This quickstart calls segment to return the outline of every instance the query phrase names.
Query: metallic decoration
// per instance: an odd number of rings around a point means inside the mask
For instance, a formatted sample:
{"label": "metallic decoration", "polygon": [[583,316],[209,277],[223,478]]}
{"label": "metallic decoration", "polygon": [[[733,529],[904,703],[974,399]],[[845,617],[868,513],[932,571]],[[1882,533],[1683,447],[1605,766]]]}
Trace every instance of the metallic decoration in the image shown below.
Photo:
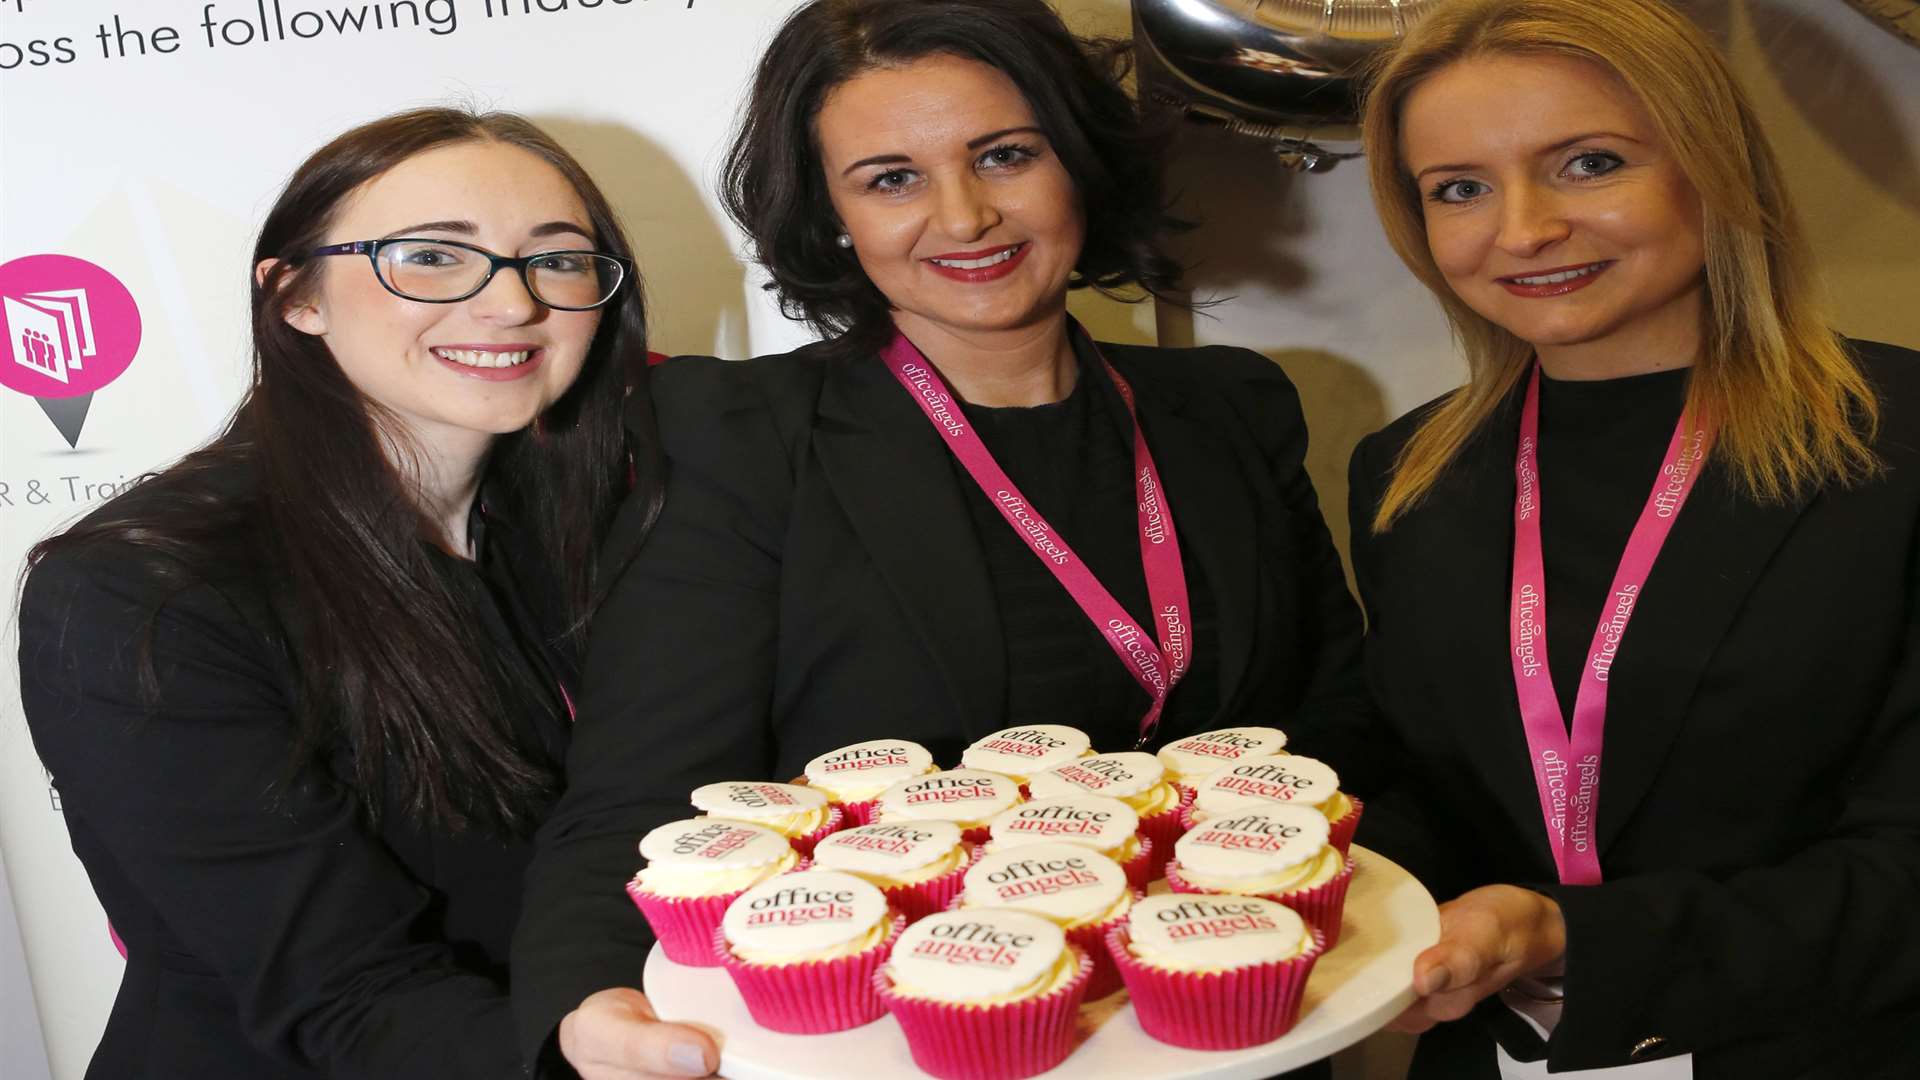
{"label": "metallic decoration", "polygon": [[1440,0],[1133,0],[1134,37],[1144,95],[1182,111],[1191,119],[1270,141],[1283,162],[1293,168],[1317,173],[1357,154],[1355,78],[1364,62],[1430,11]]}
{"label": "metallic decoration", "polygon": [[1920,0],[1846,0],[1853,7],[1873,18],[1883,26],[1910,44],[1920,47]]}

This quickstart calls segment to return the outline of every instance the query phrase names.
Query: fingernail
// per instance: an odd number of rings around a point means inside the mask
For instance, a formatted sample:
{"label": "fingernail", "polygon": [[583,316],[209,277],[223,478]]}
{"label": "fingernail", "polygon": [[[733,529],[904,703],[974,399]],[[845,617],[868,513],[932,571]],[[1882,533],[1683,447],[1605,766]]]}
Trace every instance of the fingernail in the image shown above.
{"label": "fingernail", "polygon": [[1437,967],[1428,970],[1419,980],[1415,990],[1422,996],[1429,996],[1446,989],[1450,981],[1450,972],[1444,967]]}
{"label": "fingernail", "polygon": [[668,1057],[671,1065],[683,1075],[692,1076],[706,1076],[709,1072],[703,1048],[697,1044],[689,1043],[681,1043],[671,1046]]}

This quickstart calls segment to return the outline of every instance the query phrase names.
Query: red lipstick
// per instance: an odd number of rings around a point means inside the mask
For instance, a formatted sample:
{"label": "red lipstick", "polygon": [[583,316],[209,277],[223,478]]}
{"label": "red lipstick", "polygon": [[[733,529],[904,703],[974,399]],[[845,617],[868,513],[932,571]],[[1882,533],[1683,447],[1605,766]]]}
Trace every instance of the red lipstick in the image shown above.
{"label": "red lipstick", "polygon": [[[923,260],[930,269],[946,278],[965,283],[981,283],[993,281],[1009,275],[1024,259],[1030,248],[1030,244],[1024,243],[1001,245],[976,251],[944,253],[928,257]],[[991,258],[1010,251],[1012,255],[990,265],[970,268],[943,265],[933,260],[960,261],[976,261]]]}
{"label": "red lipstick", "polygon": [[[1610,260],[1547,269],[1531,273],[1502,277],[1495,279],[1501,286],[1514,295],[1527,298],[1544,298],[1561,296],[1583,289],[1595,281],[1615,263]],[[1552,283],[1536,284],[1521,284],[1518,278],[1538,278],[1571,271],[1588,271],[1566,280]]]}

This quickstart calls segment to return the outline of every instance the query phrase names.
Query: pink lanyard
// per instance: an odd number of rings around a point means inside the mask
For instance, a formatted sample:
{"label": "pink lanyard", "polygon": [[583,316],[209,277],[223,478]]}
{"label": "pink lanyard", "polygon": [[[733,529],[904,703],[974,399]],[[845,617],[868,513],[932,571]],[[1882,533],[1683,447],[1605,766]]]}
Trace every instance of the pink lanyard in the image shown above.
{"label": "pink lanyard", "polygon": [[1609,674],[1644,584],[1692,487],[1709,440],[1704,427],[1688,435],[1684,414],[1672,437],[1659,476],[1630,536],[1589,649],[1576,696],[1570,737],[1548,669],[1544,562],[1540,523],[1542,509],[1537,457],[1541,374],[1536,362],[1529,381],[1522,414],[1516,463],[1515,534],[1510,612],[1510,641],[1516,690],[1542,811],[1561,883],[1591,886],[1602,880],[1593,827],[1597,810]]}
{"label": "pink lanyard", "polygon": [[1125,402],[1133,428],[1136,498],[1143,569],[1155,615],[1155,636],[1146,635],[1059,534],[1024,498],[958,410],[949,387],[923,354],[903,335],[897,334],[881,355],[885,364],[916,402],[978,486],[1086,614],[1133,677],[1154,700],[1140,723],[1139,745],[1145,745],[1155,731],[1168,694],[1190,667],[1191,652],[1188,591],[1171,509],[1165,504],[1160,477],[1141,430],[1130,385],[1103,356],[1101,362]]}

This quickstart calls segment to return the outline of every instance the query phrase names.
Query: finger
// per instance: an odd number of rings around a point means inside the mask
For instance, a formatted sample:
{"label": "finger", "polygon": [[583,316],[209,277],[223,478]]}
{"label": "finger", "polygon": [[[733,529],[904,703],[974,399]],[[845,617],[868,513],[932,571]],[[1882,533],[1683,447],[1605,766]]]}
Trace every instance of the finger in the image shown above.
{"label": "finger", "polygon": [[1421,953],[1415,960],[1415,991],[1425,997],[1466,986],[1480,979],[1486,964],[1479,942],[1443,936],[1440,942]]}
{"label": "finger", "polygon": [[1478,1003],[1497,988],[1475,983],[1468,988],[1437,994],[1424,999],[1422,1003],[1428,1016],[1435,1022],[1446,1022],[1461,1019],[1470,1013]]}
{"label": "finger", "polygon": [[1419,1035],[1432,1028],[1436,1022],[1427,1011],[1423,1000],[1418,1000],[1387,1025],[1387,1030],[1409,1035]]}
{"label": "finger", "polygon": [[615,1061],[624,1066],[669,1077],[697,1077],[710,1075],[718,1066],[718,1051],[708,1034],[687,1025],[651,1021],[624,1025]]}

